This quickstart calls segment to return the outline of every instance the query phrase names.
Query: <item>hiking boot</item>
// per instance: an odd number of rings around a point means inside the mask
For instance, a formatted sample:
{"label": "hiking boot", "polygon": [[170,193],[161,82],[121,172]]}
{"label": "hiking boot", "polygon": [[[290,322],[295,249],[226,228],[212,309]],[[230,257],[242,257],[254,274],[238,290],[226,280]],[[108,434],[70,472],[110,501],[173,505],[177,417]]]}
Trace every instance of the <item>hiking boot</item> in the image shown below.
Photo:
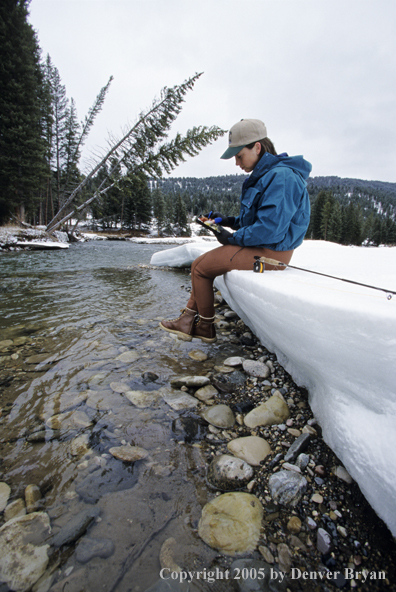
{"label": "hiking boot", "polygon": [[198,338],[207,343],[212,343],[217,340],[214,322],[215,317],[205,318],[198,314],[198,319],[195,323],[193,327],[193,337]]}
{"label": "hiking boot", "polygon": [[159,325],[164,330],[177,335],[186,341],[191,341],[194,325],[195,318],[197,314],[197,312],[190,309],[186,308],[182,309],[181,314],[177,319],[166,321],[161,321]]}

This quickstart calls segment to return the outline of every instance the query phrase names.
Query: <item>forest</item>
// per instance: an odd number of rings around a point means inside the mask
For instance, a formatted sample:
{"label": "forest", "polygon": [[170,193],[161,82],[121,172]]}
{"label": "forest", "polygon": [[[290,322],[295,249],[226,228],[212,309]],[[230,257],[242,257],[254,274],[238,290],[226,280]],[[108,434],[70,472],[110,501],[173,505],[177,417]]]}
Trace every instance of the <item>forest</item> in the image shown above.
{"label": "forest", "polygon": [[[179,113],[186,93],[192,89],[201,74],[197,74],[180,85],[162,90],[161,94],[126,132],[93,167],[89,173],[82,174],[79,163],[82,149],[97,116],[103,106],[112,81],[112,76],[100,90],[84,120],[79,121],[75,101],[68,97],[59,72],[48,54],[43,58],[35,31],[28,22],[29,0],[4,0],[0,7],[0,192],[0,225],[15,223],[45,226],[49,232],[61,227],[72,235],[79,222],[88,224],[92,230],[121,230],[136,234],[144,234],[154,227],[160,236],[189,235],[191,222],[196,216],[214,209],[228,215],[238,215],[240,191],[245,175],[234,175],[199,178],[179,178],[169,176],[173,169],[187,156],[195,156],[204,147],[222,136],[226,132],[216,127],[197,127],[166,142],[171,124]],[[396,245],[396,183],[332,177],[313,177],[307,181],[311,204],[311,221],[306,238],[356,245]]]}

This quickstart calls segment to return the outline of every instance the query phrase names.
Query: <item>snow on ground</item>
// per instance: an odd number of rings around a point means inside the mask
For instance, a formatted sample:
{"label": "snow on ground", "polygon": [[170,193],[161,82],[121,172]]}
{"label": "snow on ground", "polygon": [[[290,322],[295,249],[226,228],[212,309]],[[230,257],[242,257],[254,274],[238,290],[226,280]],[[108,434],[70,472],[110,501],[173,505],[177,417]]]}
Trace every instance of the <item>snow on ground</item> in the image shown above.
{"label": "snow on ground", "polygon": [[[232,271],[216,279],[216,284],[226,300],[269,350],[276,353],[279,361],[292,376],[296,383],[308,389],[312,409],[323,430],[324,439],[341,460],[379,516],[386,522],[395,537],[396,530],[396,294],[391,298],[383,292],[289,268],[284,271],[268,271],[261,274],[245,271]],[[396,248],[347,247],[320,241],[306,241],[294,254],[291,265],[396,291]],[[200,254],[219,245],[215,243],[208,245],[185,245],[154,254],[151,261],[153,265],[187,266]]]}

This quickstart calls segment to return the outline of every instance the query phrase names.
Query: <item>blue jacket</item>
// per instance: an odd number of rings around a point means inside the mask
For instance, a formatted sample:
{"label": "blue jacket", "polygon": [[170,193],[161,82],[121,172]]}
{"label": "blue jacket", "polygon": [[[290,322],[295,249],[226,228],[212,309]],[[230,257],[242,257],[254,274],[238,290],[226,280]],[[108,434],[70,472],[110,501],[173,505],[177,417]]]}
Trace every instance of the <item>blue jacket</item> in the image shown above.
{"label": "blue jacket", "polygon": [[236,231],[229,239],[229,244],[244,246],[266,247],[276,251],[282,251],[293,250],[302,243],[309,224],[310,216],[310,205],[308,193],[306,187],[306,181],[312,168],[311,164],[300,156],[290,157],[285,154],[275,156],[265,152],[249,177],[245,180],[242,189],[240,214],[235,219],[235,223],[233,227]]}

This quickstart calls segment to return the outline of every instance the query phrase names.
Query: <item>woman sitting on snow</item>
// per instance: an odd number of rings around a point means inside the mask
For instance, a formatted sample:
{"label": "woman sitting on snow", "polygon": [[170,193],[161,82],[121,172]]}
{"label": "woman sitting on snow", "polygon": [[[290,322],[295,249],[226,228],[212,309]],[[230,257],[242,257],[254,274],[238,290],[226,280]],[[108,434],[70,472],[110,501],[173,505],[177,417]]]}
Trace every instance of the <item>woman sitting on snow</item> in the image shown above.
{"label": "woman sitting on snow", "polygon": [[[214,278],[232,270],[247,270],[252,271],[256,256],[271,258],[289,264],[294,250],[302,243],[309,224],[310,205],[306,182],[312,167],[302,156],[289,157],[286,153],[277,155],[273,144],[267,136],[266,126],[262,121],[254,119],[243,119],[229,130],[229,147],[220,158],[227,159],[235,157],[236,165],[251,175],[243,182],[239,217],[228,217],[216,212],[209,212],[208,217],[219,225],[220,232],[215,234],[222,246],[203,254],[194,261],[191,268],[192,292],[186,307],[176,320],[161,321],[160,328],[190,340],[195,337],[209,343],[216,341],[214,322],[214,301],[213,284]],[[223,226],[232,228],[235,232],[230,234]],[[278,269],[269,264],[265,269]]]}

